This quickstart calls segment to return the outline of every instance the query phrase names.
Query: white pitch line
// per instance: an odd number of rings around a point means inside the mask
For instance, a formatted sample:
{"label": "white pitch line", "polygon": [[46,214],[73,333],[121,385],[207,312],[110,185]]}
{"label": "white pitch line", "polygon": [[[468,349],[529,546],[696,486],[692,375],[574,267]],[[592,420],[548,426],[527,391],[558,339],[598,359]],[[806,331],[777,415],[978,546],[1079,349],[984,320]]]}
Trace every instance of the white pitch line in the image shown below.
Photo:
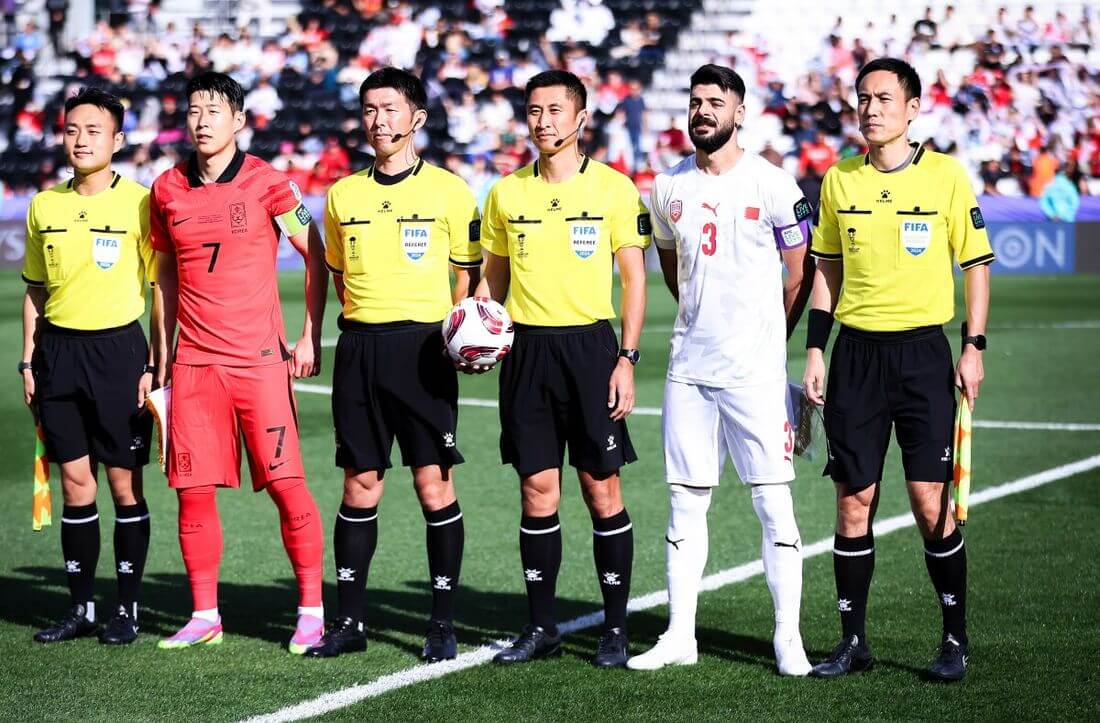
{"label": "white pitch line", "polygon": [[[247,719],[244,723],[280,723],[308,718],[351,706],[362,700],[488,663],[506,641],[499,641],[459,655],[454,660],[433,664],[422,664],[381,677],[369,683],[356,685],[283,708],[273,713]],[[969,501],[970,507],[1029,490],[1100,467],[1100,454],[972,493]],[[758,559],[704,577],[699,591],[712,591],[763,574],[763,562]],[[915,525],[911,513],[903,514],[874,522],[874,531],[877,538]],[[662,590],[631,599],[628,605],[629,612],[638,612],[667,604],[667,590]],[[570,633],[597,626],[604,618],[601,610],[568,621],[558,626],[562,633]],[[803,548],[803,559],[815,557],[832,550],[833,539],[831,535]]]}
{"label": "white pitch line", "polygon": [[[980,420],[973,420],[972,425],[977,428],[1055,431],[1100,431],[1100,423],[1072,423],[1016,421]],[[295,382],[295,389],[302,392],[331,395],[333,389],[329,386],[309,383]],[[488,408],[497,408],[499,403],[495,400],[463,397],[458,400],[459,405]],[[632,414],[644,416],[659,416],[663,413],[660,407],[634,407]]]}

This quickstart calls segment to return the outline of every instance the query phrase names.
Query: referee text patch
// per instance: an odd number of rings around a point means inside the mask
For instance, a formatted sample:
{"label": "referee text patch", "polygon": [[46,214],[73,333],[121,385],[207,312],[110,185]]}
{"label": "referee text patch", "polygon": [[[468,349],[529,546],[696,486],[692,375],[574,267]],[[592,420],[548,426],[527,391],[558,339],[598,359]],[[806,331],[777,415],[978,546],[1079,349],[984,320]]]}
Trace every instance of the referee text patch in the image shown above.
{"label": "referee text patch", "polygon": [[986,225],[983,216],[979,207],[976,206],[971,208],[969,212],[972,224],[975,229],[983,229]]}

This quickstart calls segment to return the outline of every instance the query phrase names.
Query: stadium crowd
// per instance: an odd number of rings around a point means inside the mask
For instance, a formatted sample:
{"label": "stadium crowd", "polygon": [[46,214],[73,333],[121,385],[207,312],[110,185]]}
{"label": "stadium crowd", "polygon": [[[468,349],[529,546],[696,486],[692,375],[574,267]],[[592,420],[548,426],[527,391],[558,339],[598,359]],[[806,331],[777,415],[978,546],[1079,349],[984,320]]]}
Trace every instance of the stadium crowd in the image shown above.
{"label": "stadium crowd", "polygon": [[[43,22],[16,22],[15,1],[7,0],[0,71],[0,177],[7,195],[26,195],[64,176],[59,123],[63,100],[84,85],[100,85],[125,98],[127,147],[119,170],[145,185],[187,153],[182,93],[188,76],[205,68],[229,73],[246,88],[250,122],[239,144],[285,171],[308,193],[322,193],[335,179],[370,162],[358,121],[357,87],[371,70],[387,64],[415,69],[428,83],[432,113],[417,142],[425,156],[463,175],[482,201],[495,180],[533,159],[522,117],[522,86],[533,74],[550,67],[565,67],[589,85],[593,113],[582,134],[590,154],[633,176],[644,194],[657,170],[669,167],[691,149],[681,120],[646,108],[646,86],[685,25],[672,17],[698,4],[685,0],[641,4],[607,0],[560,0],[560,5],[522,0],[479,0],[441,3],[369,0],[306,0],[278,37],[258,37],[257,14],[236,16],[242,27],[222,34],[199,24],[186,28],[163,18],[158,0],[129,3],[131,12],[113,13],[85,37],[69,38],[62,32],[67,1],[49,0]],[[783,53],[769,53],[767,41],[751,32],[731,32],[728,56],[712,58],[736,67],[749,85],[749,99],[766,117],[756,120],[766,156],[796,171],[811,199],[825,170],[839,158],[863,152],[853,106],[852,83],[861,65],[879,54],[901,54],[926,77],[921,117],[913,134],[967,162],[976,188],[987,194],[1039,196],[1057,175],[1080,194],[1100,191],[1100,81],[1094,16],[1071,17],[1044,4],[985,16],[980,32],[951,8],[927,11],[911,24],[894,16],[881,23],[837,19],[810,68],[786,68]]]}

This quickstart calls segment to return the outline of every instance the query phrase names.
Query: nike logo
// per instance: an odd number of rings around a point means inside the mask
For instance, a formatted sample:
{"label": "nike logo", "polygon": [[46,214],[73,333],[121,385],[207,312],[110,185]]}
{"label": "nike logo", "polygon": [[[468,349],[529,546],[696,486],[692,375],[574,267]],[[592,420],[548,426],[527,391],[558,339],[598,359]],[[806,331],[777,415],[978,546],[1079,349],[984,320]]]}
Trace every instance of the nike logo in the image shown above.
{"label": "nike logo", "polygon": [[671,540],[666,534],[666,542],[673,545],[678,551],[678,543],[685,541],[685,537],[675,541]]}
{"label": "nike logo", "polygon": [[792,548],[796,550],[799,549],[799,540],[797,540],[793,543],[786,543],[778,541],[774,542],[774,547],[788,547]]}
{"label": "nike logo", "polygon": [[284,460],[276,464],[274,463],[269,463],[269,471],[274,471],[288,462],[290,460]]}
{"label": "nike logo", "polygon": [[172,221],[171,226],[175,227],[189,220],[192,217],[188,217],[181,219]]}

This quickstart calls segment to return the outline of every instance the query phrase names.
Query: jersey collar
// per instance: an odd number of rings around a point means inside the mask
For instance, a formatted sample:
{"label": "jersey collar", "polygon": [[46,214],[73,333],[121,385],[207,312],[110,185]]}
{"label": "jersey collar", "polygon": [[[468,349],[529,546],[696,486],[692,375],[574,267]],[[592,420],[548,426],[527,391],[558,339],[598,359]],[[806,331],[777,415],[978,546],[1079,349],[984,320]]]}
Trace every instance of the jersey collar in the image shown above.
{"label": "jersey collar", "polygon": [[[118,184],[121,178],[121,177],[117,172],[113,172],[113,177],[108,189],[114,189]],[[66,185],[66,190],[73,190],[74,184],[74,179],[70,178]]]}
{"label": "jersey collar", "polygon": [[[215,182],[219,184],[226,183],[233,181],[241,169],[245,159],[245,153],[238,148],[235,151],[234,157]],[[192,188],[197,188],[204,185],[199,173],[197,159],[197,154],[193,152],[188,161],[186,174],[189,186]]]}
{"label": "jersey collar", "polygon": [[417,175],[424,165],[423,159],[418,159],[415,165],[397,174],[391,175],[385,174],[379,171],[372,165],[369,169],[367,174],[368,178],[373,178],[379,185],[388,186],[396,185],[410,176]]}
{"label": "jersey collar", "polygon": [[[588,166],[589,162],[589,158],[586,154],[583,159],[582,163],[577,173],[583,174],[586,170]],[[533,164],[533,174],[535,178],[540,176],[539,169],[538,160],[536,159]]]}
{"label": "jersey collar", "polygon": [[[917,165],[921,159],[925,151],[925,147],[921,144],[915,141],[908,144],[913,150],[911,153],[911,159],[909,159],[898,168],[887,171],[878,171],[881,173],[895,173],[911,165]],[[865,159],[864,166],[870,166],[869,152],[865,154]]]}

